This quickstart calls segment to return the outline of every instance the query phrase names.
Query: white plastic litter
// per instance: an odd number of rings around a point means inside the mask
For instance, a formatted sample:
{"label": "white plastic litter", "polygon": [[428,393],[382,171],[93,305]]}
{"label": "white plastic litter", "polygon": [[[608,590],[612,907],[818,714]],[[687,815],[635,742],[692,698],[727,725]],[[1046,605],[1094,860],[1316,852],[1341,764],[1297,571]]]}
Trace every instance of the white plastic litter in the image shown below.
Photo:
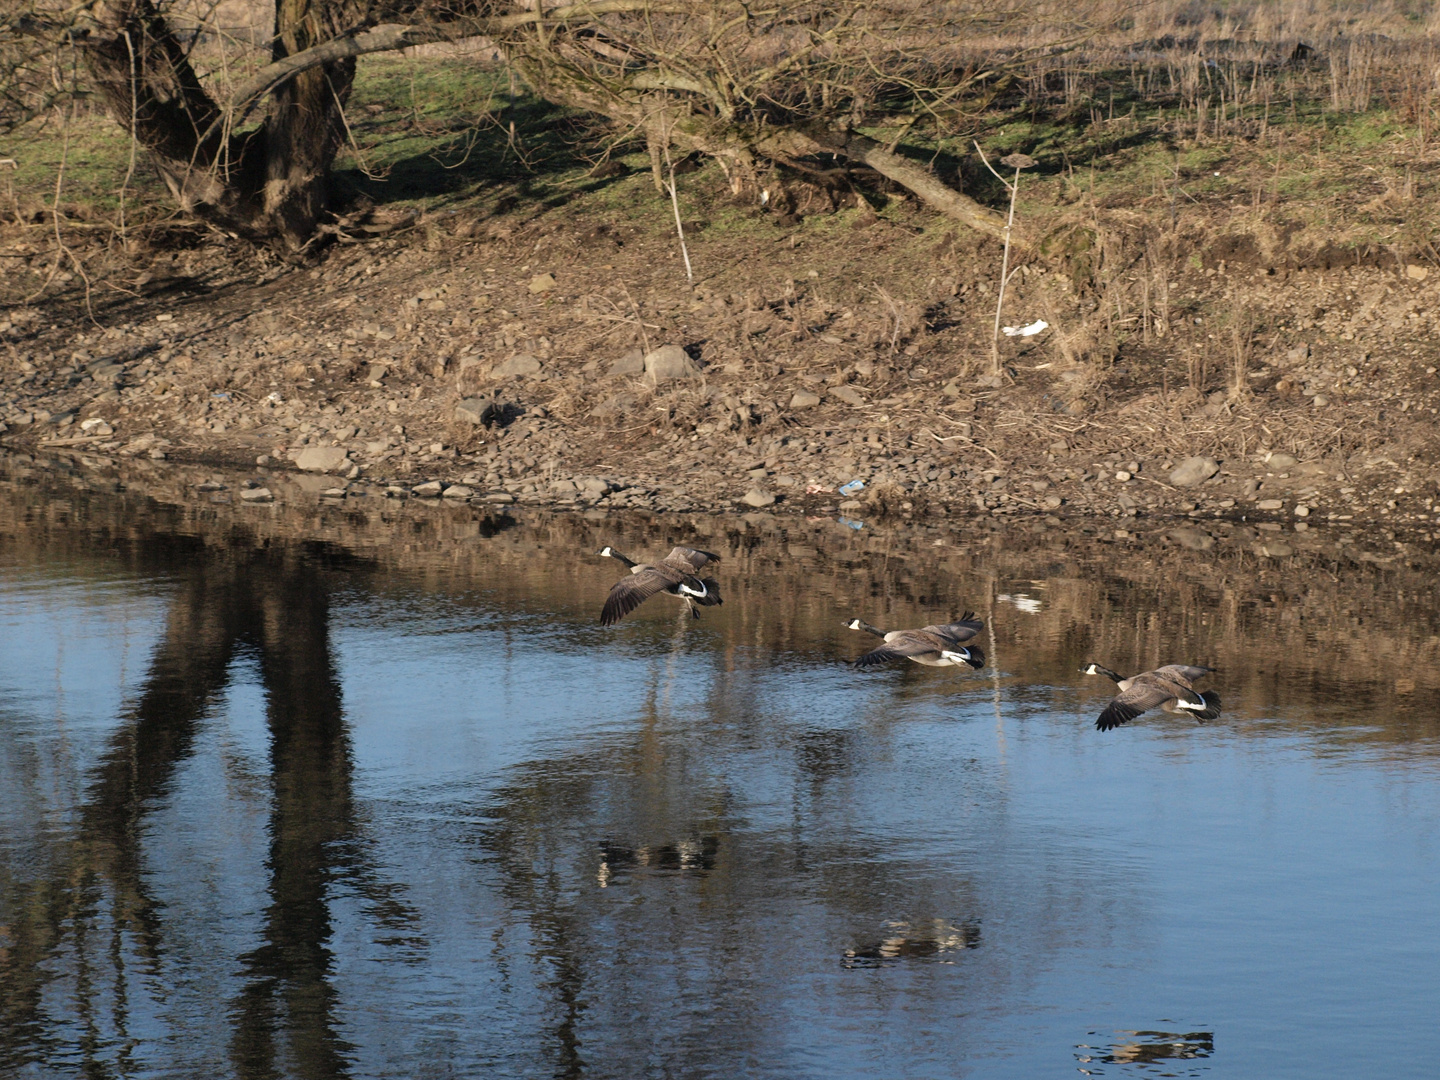
{"label": "white plastic litter", "polygon": [[1021,327],[1003,327],[1002,332],[1008,337],[1023,336],[1033,336],[1049,328],[1049,324],[1043,320],[1037,320],[1031,324]]}

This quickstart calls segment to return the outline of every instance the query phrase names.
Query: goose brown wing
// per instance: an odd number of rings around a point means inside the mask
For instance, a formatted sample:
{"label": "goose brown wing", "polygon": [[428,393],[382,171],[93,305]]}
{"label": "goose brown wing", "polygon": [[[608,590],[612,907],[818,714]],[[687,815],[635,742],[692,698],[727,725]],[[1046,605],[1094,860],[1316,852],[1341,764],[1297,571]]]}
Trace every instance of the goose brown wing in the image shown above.
{"label": "goose brown wing", "polygon": [[974,638],[984,627],[983,621],[975,618],[973,612],[965,612],[960,621],[949,624],[940,624],[923,627],[923,632],[930,633],[946,638],[958,645]]}
{"label": "goose brown wing", "polygon": [[697,571],[712,562],[718,563],[721,559],[718,555],[692,548],[680,546],[675,546],[662,562],[680,569],[687,573]]}
{"label": "goose brown wing", "polygon": [[863,655],[854,662],[856,667],[865,668],[879,665],[900,659],[940,652],[949,643],[923,631],[905,631],[893,637],[883,645]]}
{"label": "goose brown wing", "polygon": [[1102,731],[1113,729],[1174,698],[1199,699],[1193,692],[1180,685],[1161,678],[1156,678],[1154,673],[1146,673],[1136,677],[1131,686],[1115,697],[1097,719],[1096,728]]}
{"label": "goose brown wing", "polygon": [[1206,667],[1175,664],[1161,667],[1154,670],[1153,674],[1159,675],[1163,677],[1173,677],[1178,676],[1188,683],[1198,679],[1209,673],[1214,669]]}
{"label": "goose brown wing", "polygon": [[655,566],[648,566],[617,582],[609,592],[600,617],[601,625],[607,626],[612,625],[637,608],[646,600],[656,594],[673,588],[682,576],[672,569]]}

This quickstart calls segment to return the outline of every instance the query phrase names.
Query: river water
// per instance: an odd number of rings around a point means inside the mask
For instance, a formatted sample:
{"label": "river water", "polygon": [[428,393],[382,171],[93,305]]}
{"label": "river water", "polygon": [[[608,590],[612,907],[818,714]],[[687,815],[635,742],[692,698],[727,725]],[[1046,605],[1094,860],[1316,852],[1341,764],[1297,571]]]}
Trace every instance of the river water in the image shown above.
{"label": "river water", "polygon": [[[0,471],[0,1075],[8,1077],[1161,1077],[1435,1076],[1440,1001],[1440,618],[1433,556],[1380,534],[1259,534],[1244,527],[970,522],[920,526],[749,516],[612,518],[355,499],[328,505],[300,487],[261,507],[194,490],[195,473],[124,474],[108,462],[6,461]],[[619,566],[594,554],[606,542],[635,557],[662,555],[674,541],[718,551],[726,604],[691,622],[664,596],[609,630],[595,620]],[[1110,685],[1077,672],[1090,659],[1129,672],[1172,661],[1212,663],[1225,715],[1209,725],[1157,712],[1107,734],[1092,727]],[[968,610],[985,618],[986,670],[846,667],[867,645],[844,619],[908,628]]]}

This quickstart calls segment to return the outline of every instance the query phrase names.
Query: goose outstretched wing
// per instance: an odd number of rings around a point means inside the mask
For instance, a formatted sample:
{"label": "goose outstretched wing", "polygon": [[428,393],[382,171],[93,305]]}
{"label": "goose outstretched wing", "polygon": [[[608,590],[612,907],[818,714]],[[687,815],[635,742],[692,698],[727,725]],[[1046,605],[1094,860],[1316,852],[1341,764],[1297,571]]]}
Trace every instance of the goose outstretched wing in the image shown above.
{"label": "goose outstretched wing", "polygon": [[1192,682],[1215,670],[1209,667],[1174,664],[1164,666],[1154,670],[1153,674],[1168,677],[1178,676],[1187,682]]}
{"label": "goose outstretched wing", "polygon": [[906,631],[893,636],[882,645],[858,658],[853,665],[858,668],[864,668],[876,666],[896,660],[940,652],[947,643],[924,631]]}
{"label": "goose outstretched wing", "polygon": [[931,633],[946,638],[958,645],[974,638],[984,627],[983,621],[975,618],[973,612],[965,612],[959,621],[948,624],[937,624],[924,627],[923,632]]}
{"label": "goose outstretched wing", "polygon": [[717,563],[721,560],[718,555],[700,550],[681,546],[675,546],[662,562],[683,570],[687,573],[697,571],[712,562]]}
{"label": "goose outstretched wing", "polygon": [[1111,730],[1172,699],[1179,699],[1195,704],[1202,704],[1200,696],[1185,686],[1161,676],[1158,671],[1135,676],[1131,686],[1115,697],[1097,719],[1096,728],[1102,731]]}
{"label": "goose outstretched wing", "polygon": [[685,575],[671,568],[647,566],[618,581],[611,589],[602,610],[600,622],[603,626],[612,625],[636,609],[646,600],[656,594],[673,588]]}

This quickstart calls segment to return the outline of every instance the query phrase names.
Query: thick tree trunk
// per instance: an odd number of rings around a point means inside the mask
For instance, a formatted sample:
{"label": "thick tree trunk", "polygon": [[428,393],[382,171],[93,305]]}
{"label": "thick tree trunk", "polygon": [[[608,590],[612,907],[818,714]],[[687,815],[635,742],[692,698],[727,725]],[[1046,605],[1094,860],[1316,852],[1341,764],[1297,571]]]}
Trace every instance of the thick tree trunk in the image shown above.
{"label": "thick tree trunk", "polygon": [[[265,125],[265,161],[262,212],[290,248],[297,249],[307,244],[329,203],[329,170],[346,134],[343,109],[354,83],[355,59],[349,56],[305,70],[273,90],[271,110]],[[351,5],[323,0],[276,0],[274,59],[278,61],[341,35],[355,15]]]}
{"label": "thick tree trunk", "polygon": [[[93,9],[94,25],[84,44],[90,72],[113,117],[148,151],[181,209],[231,232],[298,252],[310,242],[329,201],[329,170],[344,137],[343,106],[353,83],[354,57],[341,57],[306,68],[274,89],[270,110],[259,128],[238,134],[228,129],[229,117],[200,83],[178,39],[150,0],[107,0]],[[273,55],[276,62],[338,36],[359,13],[349,4],[325,0],[278,0]]]}

